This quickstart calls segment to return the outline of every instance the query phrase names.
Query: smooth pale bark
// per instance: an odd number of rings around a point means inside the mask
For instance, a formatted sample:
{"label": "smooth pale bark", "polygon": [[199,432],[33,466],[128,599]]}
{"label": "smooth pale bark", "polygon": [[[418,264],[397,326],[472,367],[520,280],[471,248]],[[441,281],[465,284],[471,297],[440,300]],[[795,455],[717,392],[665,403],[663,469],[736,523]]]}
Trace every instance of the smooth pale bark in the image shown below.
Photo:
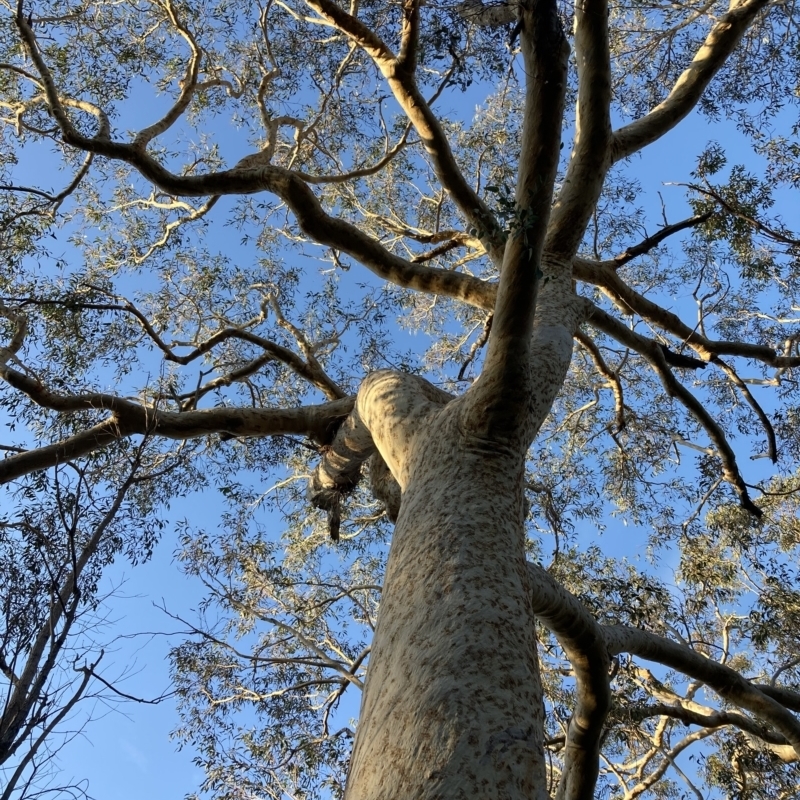
{"label": "smooth pale bark", "polygon": [[[403,497],[392,543],[347,788],[347,800],[390,798],[508,798],[514,800],[547,797],[543,743],[543,706],[536,651],[533,588],[525,555],[523,480],[526,451],[563,381],[571,356],[571,338],[584,306],[555,279],[543,288],[531,345],[532,385],[528,422],[516,441],[476,431],[475,423],[486,396],[484,391],[469,392],[454,400],[414,376],[380,371],[366,378],[359,392],[355,413],[399,485]],[[329,462],[333,465],[363,438],[349,423],[341,443],[334,441]],[[495,416],[498,408],[486,408],[487,416]],[[370,449],[361,445],[362,458]]]}
{"label": "smooth pale bark", "polygon": [[524,547],[522,479],[525,455],[465,433],[461,424],[461,401],[442,407],[421,398],[399,409],[388,397],[392,382],[403,377],[378,373],[359,395],[359,409],[375,435],[381,453],[399,480],[403,497],[390,555],[346,794],[348,800],[372,798],[544,798],[545,769],[542,739],[543,709]]}

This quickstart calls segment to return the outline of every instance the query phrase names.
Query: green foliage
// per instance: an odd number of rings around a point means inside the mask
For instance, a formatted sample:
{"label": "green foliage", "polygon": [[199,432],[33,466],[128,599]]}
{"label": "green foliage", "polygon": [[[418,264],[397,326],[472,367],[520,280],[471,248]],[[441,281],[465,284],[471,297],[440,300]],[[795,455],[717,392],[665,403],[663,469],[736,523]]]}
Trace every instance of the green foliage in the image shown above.
{"label": "green foliage", "polygon": [[[383,282],[345,253],[313,239],[276,196],[263,192],[218,199],[177,197],[155,188],[125,160],[97,156],[82,174],[84,154],[68,146],[54,121],[9,12],[0,21],[0,249],[0,301],[28,316],[21,371],[60,398],[105,393],[176,415],[194,410],[291,408],[354,393],[367,372],[384,367],[410,372],[457,393],[480,371],[485,309]],[[0,652],[25,652],[49,608],[53,576],[69,568],[71,547],[97,525],[141,446],[136,481],[82,574],[78,606],[88,621],[100,602],[98,581],[116,559],[140,564],[156,546],[177,548],[182,569],[204,581],[208,591],[190,635],[171,655],[180,715],[175,737],[193,751],[205,777],[200,794],[225,800],[246,796],[341,797],[391,529],[382,508],[363,483],[344,498],[341,543],[330,545],[326,515],[309,507],[305,486],[324,445],[292,436],[244,439],[213,431],[191,440],[124,441],[27,477],[14,487],[0,530],[0,576],[5,616]],[[678,378],[730,440],[765,517],[757,523],[738,507],[710,429],[665,383],[642,352],[587,325],[563,387],[526,464],[529,551],[604,624],[624,624],[665,635],[760,682],[800,686],[800,578],[798,574],[800,419],[796,367],[778,369],[729,347],[719,362]],[[355,225],[395,257],[493,283],[499,274],[480,241],[489,232],[466,222],[429,157],[430,144],[408,126],[369,55],[300,3],[74,2],[43,0],[31,8],[41,53],[62,96],[104,109],[117,141],[161,119],[182,94],[194,39],[201,83],[188,106],[147,150],[177,176],[229,170],[245,155],[272,148],[271,165],[303,175],[328,214]],[[754,156],[734,165],[727,142],[680,142],[701,150],[693,173],[667,176],[684,187],[659,198],[633,157],[610,171],[579,252],[581,258],[603,266],[657,311],[644,316],[598,282],[577,281],[577,291],[631,330],[680,350],[688,342],[663,321],[671,313],[710,340],[769,346],[782,355],[797,357],[800,248],[786,192],[800,187],[797,110],[798,32],[792,4],[773,4],[754,24],[699,104],[703,120],[737,127]],[[656,708],[656,703],[731,710],[710,692],[680,675],[622,656],[614,666],[614,706],[604,738],[599,797],[688,797],[685,779],[707,782],[709,797],[791,797],[799,782],[796,766],[730,724],[702,730]],[[525,76],[506,29],[471,26],[451,3],[422,3],[417,82],[439,120],[460,169],[505,236],[526,239],[534,219],[516,194]],[[614,121],[623,125],[661,103],[727,4],[637,2],[609,6]],[[8,456],[73,437],[110,417],[101,405],[59,410],[2,383],[3,449]],[[552,636],[542,631],[549,756],[557,767],[576,695],[572,669]],[[202,489],[225,506],[218,520],[189,519],[164,543],[169,501]],[[357,5],[360,22],[396,48],[402,5],[366,0]],[[628,259],[625,252],[683,215],[683,206],[708,217]],[[94,135],[98,114],[74,104],[66,110],[79,132]],[[564,140],[574,132],[577,76],[571,65]],[[769,453],[769,430],[777,440],[774,472],[747,458]],[[0,348],[14,336],[13,319],[1,318]],[[307,376],[318,368],[329,380],[327,389]],[[771,422],[766,428],[742,386]],[[570,147],[563,148],[559,181],[563,180]],[[738,384],[721,364],[734,364]]]}

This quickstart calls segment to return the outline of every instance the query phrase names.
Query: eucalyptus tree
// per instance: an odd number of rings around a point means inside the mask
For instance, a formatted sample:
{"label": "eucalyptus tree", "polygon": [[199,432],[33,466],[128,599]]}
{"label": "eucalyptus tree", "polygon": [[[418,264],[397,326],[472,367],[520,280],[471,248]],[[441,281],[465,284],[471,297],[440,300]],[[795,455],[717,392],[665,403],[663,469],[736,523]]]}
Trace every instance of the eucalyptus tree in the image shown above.
{"label": "eucalyptus tree", "polygon": [[[774,210],[798,184],[798,28],[793,5],[779,0],[685,3],[528,0],[506,5],[275,0],[267,3],[82,2],[10,6],[2,27],[3,223],[4,408],[27,428],[0,465],[0,480],[13,482],[145,437],[165,457],[192,463],[189,483],[217,489],[229,505],[215,534],[190,521],[180,530],[182,560],[206,580],[208,617],[173,655],[183,717],[178,734],[197,747],[209,791],[220,797],[273,796],[561,798],[712,795],[794,797],[798,790],[797,470],[798,238]],[[693,175],[676,174],[692,211],[680,221],[654,223],[635,177],[637,155],[696,113],[747,137],[758,158],[729,168],[724,144],[699,142]],[[653,566],[635,565],[576,534],[606,525],[610,513],[652,530]],[[356,733],[338,703],[345,693],[364,689]],[[271,503],[287,520],[283,537],[271,536],[258,510]],[[773,471],[738,466],[745,453],[771,461]]]}
{"label": "eucalyptus tree", "polygon": [[[179,490],[169,478],[178,464],[159,453],[151,459],[147,440],[141,444],[121,443],[80,464],[65,463],[51,473],[32,474],[5,493],[6,506],[0,519],[0,683],[3,699],[0,708],[0,799],[17,800],[44,795],[86,797],[87,784],[84,775],[62,775],[56,761],[66,746],[90,724],[96,706],[129,700],[159,702],[135,697],[124,690],[127,670],[108,668],[107,648],[116,649],[103,577],[105,569],[120,552],[135,564],[145,559],[157,540],[162,521],[158,511],[170,494]],[[155,512],[142,522],[141,511],[149,507]]]}

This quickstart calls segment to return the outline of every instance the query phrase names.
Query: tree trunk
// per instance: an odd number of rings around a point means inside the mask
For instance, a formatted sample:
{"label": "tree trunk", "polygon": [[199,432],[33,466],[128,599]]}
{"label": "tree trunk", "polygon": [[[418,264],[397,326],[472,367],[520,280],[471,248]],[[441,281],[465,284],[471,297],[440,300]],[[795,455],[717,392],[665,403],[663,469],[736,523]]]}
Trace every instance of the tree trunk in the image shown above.
{"label": "tree trunk", "polygon": [[415,430],[394,453],[394,473],[408,476],[394,534],[346,793],[347,800],[402,798],[546,798],[542,738],[543,708],[524,547],[523,490],[524,453],[466,434],[459,423],[464,403],[455,401],[444,407],[409,416],[405,422]]}

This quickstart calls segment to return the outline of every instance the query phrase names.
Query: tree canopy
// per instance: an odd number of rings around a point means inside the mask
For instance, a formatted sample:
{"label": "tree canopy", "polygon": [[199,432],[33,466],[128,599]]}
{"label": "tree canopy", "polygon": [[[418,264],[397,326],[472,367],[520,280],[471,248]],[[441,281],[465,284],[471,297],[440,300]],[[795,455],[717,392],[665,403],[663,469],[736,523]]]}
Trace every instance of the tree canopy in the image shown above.
{"label": "tree canopy", "polygon": [[[9,781],[1,800],[35,796],[44,744],[79,698],[105,685],[91,629],[100,576],[115,558],[146,559],[159,538],[208,589],[202,612],[172,656],[181,741],[195,749],[209,797],[344,797],[356,725],[345,711],[369,682],[346,797],[413,796],[402,770],[380,790],[390,760],[431,777],[430,797],[481,796],[452,782],[465,763],[536,791],[486,790],[491,797],[677,797],[793,798],[800,792],[800,521],[800,226],[794,213],[800,181],[800,33],[795,5],[782,0],[468,3],[307,0],[118,0],[7,4],[0,23],[0,243],[0,405],[7,417],[0,471],[5,503],[0,522],[0,665],[6,697],[0,720],[0,769]],[[459,767],[456,744],[440,771],[413,754],[415,731],[397,731],[397,757],[379,758],[397,718],[383,715],[401,673],[423,682],[464,662],[463,690],[481,710],[493,670],[498,693],[529,675],[533,725],[492,732]],[[640,152],[698,116],[709,137],[679,139],[695,158],[690,173],[676,167],[665,192],[640,179]],[[225,504],[219,520],[190,519],[163,536],[169,499],[200,492]],[[427,655],[441,631],[403,638],[440,614],[463,618],[471,643],[454,633],[450,656]],[[499,641],[522,619],[490,670],[479,654],[494,649],[486,615],[508,598]],[[503,759],[529,741],[534,765],[522,778]],[[471,622],[465,582],[491,588]],[[457,736],[469,727],[451,708],[435,724]],[[464,551],[486,574],[457,565]]]}

